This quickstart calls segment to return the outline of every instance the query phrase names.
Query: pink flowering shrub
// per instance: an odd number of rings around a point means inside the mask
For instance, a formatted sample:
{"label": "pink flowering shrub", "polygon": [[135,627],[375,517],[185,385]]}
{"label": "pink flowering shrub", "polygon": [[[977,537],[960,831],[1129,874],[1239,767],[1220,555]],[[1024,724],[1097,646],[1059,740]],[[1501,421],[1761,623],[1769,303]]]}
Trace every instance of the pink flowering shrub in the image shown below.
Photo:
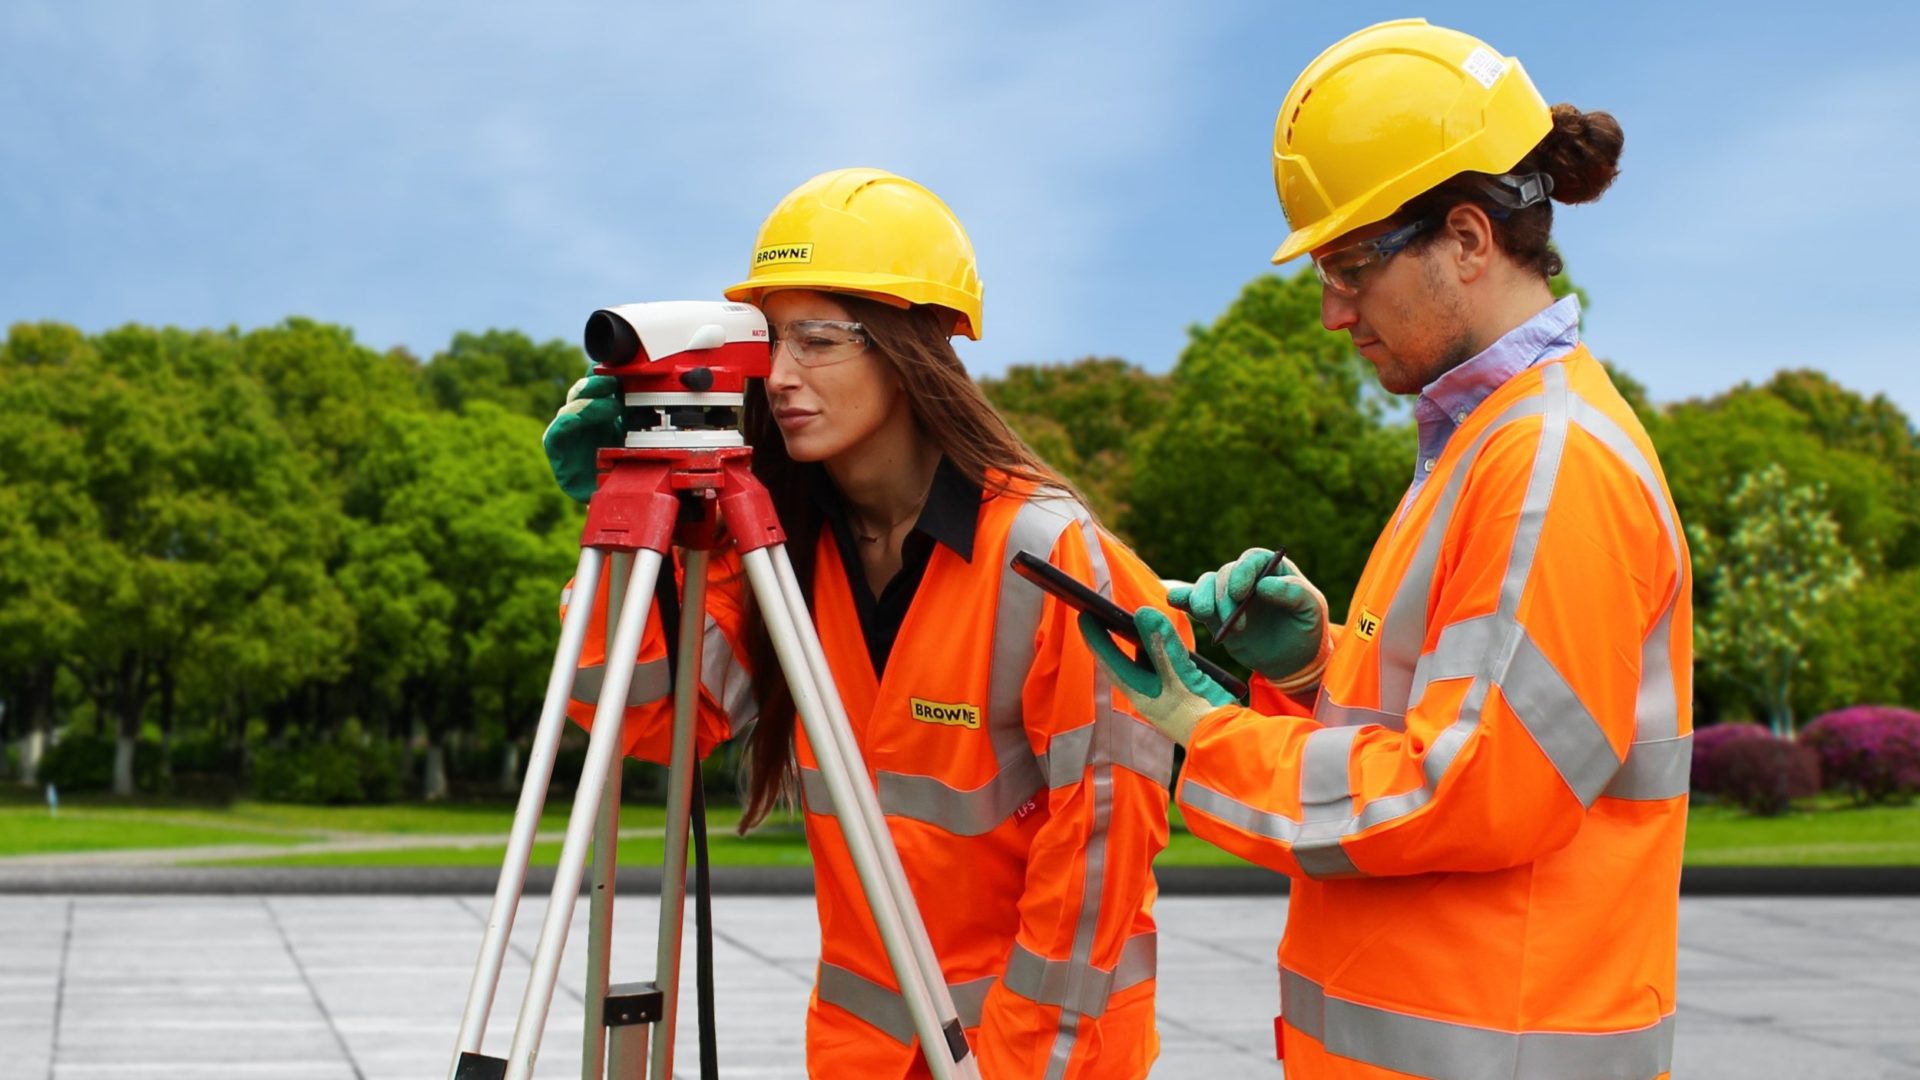
{"label": "pink flowering shrub", "polygon": [[1920,789],[1920,714],[1897,706],[1855,706],[1820,716],[1800,733],[1799,741],[1818,755],[1822,774],[1829,785],[1846,789],[1860,803],[1874,803],[1901,800]]}
{"label": "pink flowering shrub", "polygon": [[1718,723],[1694,731],[1691,755],[1690,786],[1694,792],[1717,795],[1725,793],[1724,772],[1716,763],[1716,754],[1732,742],[1744,739],[1771,737],[1766,727],[1748,722]]}
{"label": "pink flowering shrub", "polygon": [[1738,738],[1727,741],[1715,751],[1713,760],[1722,786],[1722,795],[1751,813],[1762,816],[1772,816],[1786,811],[1793,799],[1816,795],[1820,789],[1820,763],[1818,755],[1808,747],[1769,735],[1762,738]]}

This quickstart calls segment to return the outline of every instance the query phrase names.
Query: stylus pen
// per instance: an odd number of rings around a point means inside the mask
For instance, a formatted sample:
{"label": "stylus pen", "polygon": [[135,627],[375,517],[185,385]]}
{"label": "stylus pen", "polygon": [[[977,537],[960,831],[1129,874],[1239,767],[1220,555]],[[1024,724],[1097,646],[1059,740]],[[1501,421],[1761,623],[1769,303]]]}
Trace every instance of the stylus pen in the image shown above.
{"label": "stylus pen", "polygon": [[1273,575],[1282,568],[1287,549],[1280,547],[1272,553],[1271,559],[1256,577],[1247,597],[1229,616],[1214,637],[1215,644],[1222,644],[1244,624],[1246,614],[1255,601],[1260,581]]}

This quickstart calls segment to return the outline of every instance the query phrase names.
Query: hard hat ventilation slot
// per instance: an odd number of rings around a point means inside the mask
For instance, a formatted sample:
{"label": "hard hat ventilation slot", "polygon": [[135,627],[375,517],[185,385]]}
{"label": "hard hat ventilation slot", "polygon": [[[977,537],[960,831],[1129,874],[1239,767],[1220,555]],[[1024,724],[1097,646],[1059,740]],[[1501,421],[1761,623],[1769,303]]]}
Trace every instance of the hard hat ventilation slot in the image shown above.
{"label": "hard hat ventilation slot", "polygon": [[1285,137],[1285,141],[1290,145],[1292,140],[1293,126],[1297,121],[1305,104],[1311,97],[1314,88],[1309,88],[1302,96],[1299,103],[1288,120]]}

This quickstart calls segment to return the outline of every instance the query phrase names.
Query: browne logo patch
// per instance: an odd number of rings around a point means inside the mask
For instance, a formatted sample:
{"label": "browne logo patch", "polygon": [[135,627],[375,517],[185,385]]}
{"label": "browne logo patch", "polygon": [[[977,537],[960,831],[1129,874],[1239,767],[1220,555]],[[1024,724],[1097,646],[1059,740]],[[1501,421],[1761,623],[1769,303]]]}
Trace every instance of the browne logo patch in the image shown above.
{"label": "browne logo patch", "polygon": [[1370,641],[1375,637],[1380,626],[1380,617],[1363,606],[1354,625],[1355,632],[1360,639]]}
{"label": "browne logo patch", "polygon": [[980,709],[976,706],[964,703],[940,703],[918,698],[909,698],[913,718],[918,721],[949,726],[960,726],[977,730],[980,726]]}
{"label": "browne logo patch", "polygon": [[808,263],[811,259],[812,243],[769,245],[756,250],[752,264],[757,268],[766,266],[793,263]]}

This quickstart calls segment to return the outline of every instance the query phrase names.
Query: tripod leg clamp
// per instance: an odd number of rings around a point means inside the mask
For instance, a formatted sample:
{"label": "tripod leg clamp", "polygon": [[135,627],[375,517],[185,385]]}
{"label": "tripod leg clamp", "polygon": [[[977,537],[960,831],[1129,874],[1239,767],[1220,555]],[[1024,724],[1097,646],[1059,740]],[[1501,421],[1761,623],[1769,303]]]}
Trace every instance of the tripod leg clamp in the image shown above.
{"label": "tripod leg clamp", "polygon": [[654,1023],[662,1019],[664,1008],[664,995],[654,982],[636,982],[616,985],[610,988],[605,998],[603,1013],[604,1023],[609,1027],[615,1027]]}

